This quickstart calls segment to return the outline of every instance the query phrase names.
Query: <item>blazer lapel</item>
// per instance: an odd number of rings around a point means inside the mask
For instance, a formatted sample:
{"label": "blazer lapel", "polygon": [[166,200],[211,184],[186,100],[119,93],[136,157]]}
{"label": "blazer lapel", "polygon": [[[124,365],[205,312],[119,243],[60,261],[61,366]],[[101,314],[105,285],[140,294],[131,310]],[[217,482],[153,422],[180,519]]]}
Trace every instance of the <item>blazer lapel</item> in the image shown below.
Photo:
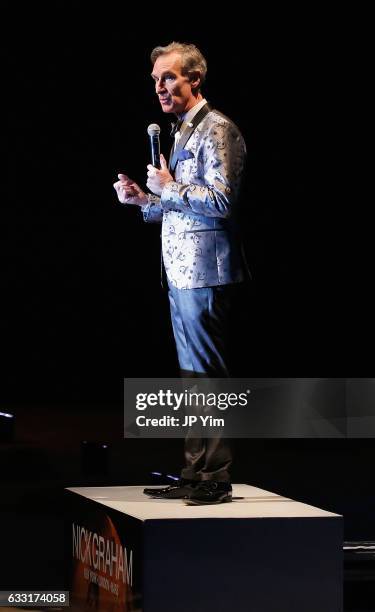
{"label": "blazer lapel", "polygon": [[205,104],[193,118],[190,126],[188,125],[183,132],[169,162],[169,169],[174,172],[178,159],[180,151],[183,149],[198,125],[203,119],[206,115],[211,109],[209,105]]}

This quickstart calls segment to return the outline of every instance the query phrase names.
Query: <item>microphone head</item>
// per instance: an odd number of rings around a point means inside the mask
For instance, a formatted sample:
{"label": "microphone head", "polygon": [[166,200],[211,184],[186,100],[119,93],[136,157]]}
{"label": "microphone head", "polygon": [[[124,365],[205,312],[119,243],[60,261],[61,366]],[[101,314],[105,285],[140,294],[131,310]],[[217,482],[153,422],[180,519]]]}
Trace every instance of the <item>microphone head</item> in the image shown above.
{"label": "microphone head", "polygon": [[147,132],[149,136],[157,136],[160,134],[161,130],[158,124],[150,124],[147,129]]}

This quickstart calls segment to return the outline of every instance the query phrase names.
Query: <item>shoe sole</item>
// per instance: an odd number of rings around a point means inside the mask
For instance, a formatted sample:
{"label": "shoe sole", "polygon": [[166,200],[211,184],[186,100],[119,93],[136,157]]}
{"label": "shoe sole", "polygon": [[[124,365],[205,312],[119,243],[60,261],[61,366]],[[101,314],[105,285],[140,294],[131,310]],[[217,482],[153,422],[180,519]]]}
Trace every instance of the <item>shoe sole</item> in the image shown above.
{"label": "shoe sole", "polygon": [[213,505],[223,503],[227,503],[232,502],[232,497],[228,496],[218,501],[206,501],[208,502],[202,501],[198,501],[189,499],[186,503],[188,505]]}
{"label": "shoe sole", "polygon": [[174,497],[156,496],[148,496],[152,499],[169,500],[187,499],[189,499],[189,496],[187,495],[185,496]]}
{"label": "shoe sole", "polygon": [[188,499],[190,494],[191,493],[186,493],[185,495],[179,494],[181,495],[171,496],[158,495],[154,494],[148,493],[144,495],[146,495],[151,498],[154,499],[165,499],[169,500],[178,499]]}

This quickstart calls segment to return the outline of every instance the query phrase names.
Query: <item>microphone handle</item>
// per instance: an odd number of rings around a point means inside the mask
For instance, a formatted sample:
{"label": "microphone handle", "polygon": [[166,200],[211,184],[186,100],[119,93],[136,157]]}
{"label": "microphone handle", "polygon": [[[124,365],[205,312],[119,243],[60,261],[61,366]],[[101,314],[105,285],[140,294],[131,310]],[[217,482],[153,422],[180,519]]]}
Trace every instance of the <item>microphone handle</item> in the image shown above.
{"label": "microphone handle", "polygon": [[159,136],[157,135],[155,136],[150,136],[152,162],[152,164],[155,168],[159,169],[161,168],[160,159],[160,143]]}

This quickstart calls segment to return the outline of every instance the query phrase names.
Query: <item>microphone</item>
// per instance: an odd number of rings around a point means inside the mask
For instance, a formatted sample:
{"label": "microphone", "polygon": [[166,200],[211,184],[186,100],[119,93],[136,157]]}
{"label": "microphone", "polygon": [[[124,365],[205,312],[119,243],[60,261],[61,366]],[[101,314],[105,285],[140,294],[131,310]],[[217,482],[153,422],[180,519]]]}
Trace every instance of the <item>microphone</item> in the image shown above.
{"label": "microphone", "polygon": [[156,168],[161,169],[160,158],[160,143],[159,136],[161,131],[159,125],[155,124],[150,124],[147,129],[147,132],[150,138],[151,155],[152,161],[152,165]]}

